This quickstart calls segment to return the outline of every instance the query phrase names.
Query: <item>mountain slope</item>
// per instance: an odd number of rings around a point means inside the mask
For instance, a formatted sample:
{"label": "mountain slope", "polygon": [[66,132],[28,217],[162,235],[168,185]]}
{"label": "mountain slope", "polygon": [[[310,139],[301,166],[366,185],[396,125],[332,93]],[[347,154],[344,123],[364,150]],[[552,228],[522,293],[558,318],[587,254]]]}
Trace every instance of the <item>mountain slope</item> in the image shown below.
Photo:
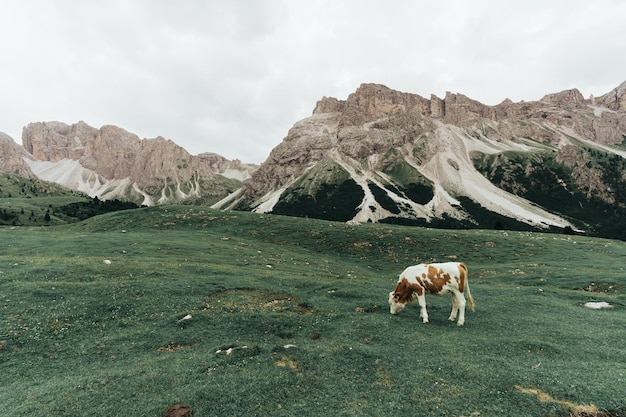
{"label": "mountain slope", "polygon": [[[459,94],[447,93],[444,99],[433,96],[429,99],[374,84],[363,84],[344,101],[325,97],[318,102],[312,115],[296,123],[281,144],[274,149],[267,160],[244,185],[245,190],[231,206],[262,212],[307,216],[354,222],[377,221],[457,227],[493,227],[495,223],[542,229],[554,227],[593,230],[599,228],[594,219],[571,210],[559,210],[560,205],[548,195],[534,195],[531,188],[564,190],[577,204],[592,205],[599,210],[623,207],[626,200],[619,190],[626,189],[626,177],[619,167],[624,165],[625,151],[626,118],[623,107],[625,84],[598,98],[586,100],[576,89],[546,95],[540,101],[515,103],[507,99],[497,106],[487,106]],[[559,175],[545,178],[545,183],[536,176],[546,161],[551,161]],[[526,170],[508,176],[511,167],[507,166],[513,155]],[[600,155],[597,159],[613,160],[613,166],[589,161],[593,153]]]}
{"label": "mountain slope", "polygon": [[14,142],[12,138],[0,131],[0,172],[15,174],[25,178],[36,178],[36,176],[29,167],[27,163],[28,156],[26,151],[20,146]]}
{"label": "mountain slope", "polygon": [[[94,128],[81,121],[73,125],[57,122],[44,122],[32,123],[25,127],[22,138],[24,150],[21,158],[27,167],[26,173],[102,199],[122,199],[145,205],[172,203],[214,203],[240,187],[243,180],[257,167],[236,161],[229,161],[218,155],[209,153],[193,156],[172,141],[159,137],[152,139],[140,139],[135,135],[115,126],[104,126],[99,129]],[[6,164],[0,164],[1,170],[7,170]]]}

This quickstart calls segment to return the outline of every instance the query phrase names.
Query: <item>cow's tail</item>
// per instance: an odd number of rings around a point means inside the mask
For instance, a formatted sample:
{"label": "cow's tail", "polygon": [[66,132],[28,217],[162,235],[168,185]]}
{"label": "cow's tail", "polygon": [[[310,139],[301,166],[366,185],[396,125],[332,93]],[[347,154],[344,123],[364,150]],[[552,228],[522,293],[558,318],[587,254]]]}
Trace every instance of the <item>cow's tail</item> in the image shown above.
{"label": "cow's tail", "polygon": [[473,313],[475,310],[475,304],[473,298],[471,294],[469,283],[469,278],[467,268],[465,264],[461,263],[460,267],[465,273],[465,288],[466,290],[468,303],[471,310]]}

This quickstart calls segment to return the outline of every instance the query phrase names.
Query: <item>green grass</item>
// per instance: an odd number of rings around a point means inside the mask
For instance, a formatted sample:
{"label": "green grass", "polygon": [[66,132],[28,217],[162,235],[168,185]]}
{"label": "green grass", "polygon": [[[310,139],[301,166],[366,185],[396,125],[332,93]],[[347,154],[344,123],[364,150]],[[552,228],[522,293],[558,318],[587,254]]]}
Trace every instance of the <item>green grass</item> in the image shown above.
{"label": "green grass", "polygon": [[[161,416],[170,404],[185,403],[194,409],[194,416],[302,415],[367,416],[404,415],[567,416],[572,406],[592,404],[615,415],[626,415],[625,385],[626,289],[626,242],[549,234],[471,230],[441,230],[373,224],[355,226],[314,220],[181,206],[138,209],[111,213],[70,225],[36,228],[0,227],[0,407],[14,416]],[[450,298],[427,297],[431,324],[422,325],[416,304],[391,317],[386,299],[401,271],[408,264],[456,259],[467,263],[477,312],[468,312],[462,329],[447,321]],[[596,311],[582,307],[586,301],[608,301],[614,309]],[[540,401],[538,393],[548,394],[552,401]]]}
{"label": "green grass", "polygon": [[56,184],[36,179],[23,178],[14,174],[0,173],[0,225],[14,226],[19,225],[50,225],[63,224],[73,220],[56,211],[61,207],[72,203],[88,201],[88,197],[80,193],[66,189]]}
{"label": "green grass", "polygon": [[56,212],[59,208],[71,203],[88,201],[88,197],[80,193],[69,190],[56,184],[36,179],[23,178],[11,173],[0,173],[0,225],[48,225],[63,224],[73,220],[62,213]]}

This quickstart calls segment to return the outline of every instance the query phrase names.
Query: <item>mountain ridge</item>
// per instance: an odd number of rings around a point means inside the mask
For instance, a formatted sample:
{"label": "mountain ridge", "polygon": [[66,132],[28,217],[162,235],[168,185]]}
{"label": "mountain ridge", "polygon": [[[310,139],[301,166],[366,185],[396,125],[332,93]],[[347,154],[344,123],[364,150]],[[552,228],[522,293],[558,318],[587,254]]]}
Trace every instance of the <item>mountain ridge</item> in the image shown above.
{"label": "mountain ridge", "polygon": [[120,198],[147,205],[171,203],[211,205],[218,208],[312,217],[356,223],[372,221],[442,227],[512,227],[536,230],[577,230],[594,233],[611,233],[609,223],[625,225],[626,185],[626,81],[606,94],[585,99],[576,88],[544,95],[540,100],[515,103],[508,99],[490,107],[459,93],[446,92],[444,98],[397,91],[381,84],[363,83],[345,99],[322,97],[315,105],[310,117],[297,121],[259,167],[209,153],[193,156],[172,141],[164,138],[142,139],[116,126],[92,127],[81,121],[71,126],[61,122],[36,122],[24,128],[21,147],[5,135],[0,135],[0,169],[52,181],[100,198]]}
{"label": "mountain ridge", "polygon": [[98,129],[90,126],[83,121],[70,125],[60,122],[39,122],[31,123],[23,129],[22,146],[17,145],[7,135],[0,143],[6,150],[6,155],[11,155],[11,162],[0,163],[0,171],[21,173],[59,184],[101,199],[123,199],[146,205],[177,203],[215,202],[237,189],[256,167],[251,164],[244,164],[237,160],[230,161],[216,154],[206,153],[193,156],[173,141],[160,137],[149,139],[141,139],[136,135],[116,126],[106,125]]}
{"label": "mountain ridge", "polygon": [[[525,194],[497,186],[474,165],[484,156],[515,153],[534,158],[552,158],[568,170],[566,181],[578,196],[578,189],[586,187],[590,196],[604,204],[624,204],[624,199],[615,199],[615,193],[598,172],[584,167],[585,161],[567,159],[582,149],[589,149],[625,158],[626,118],[622,109],[625,87],[625,82],[611,92],[596,98],[585,99],[576,88],[546,95],[539,101],[514,103],[508,99],[495,106],[488,106],[460,94],[447,93],[443,100],[433,95],[428,99],[415,94],[400,92],[379,84],[363,84],[345,100],[325,96],[317,102],[311,116],[295,123],[281,144],[274,148],[265,163],[244,183],[245,193],[229,206],[262,212],[319,217],[354,222],[374,221],[413,222],[426,225],[438,223],[445,217],[457,221],[448,223],[463,227],[487,226],[468,211],[466,206],[473,206],[472,210],[485,210],[541,230],[550,228],[587,229],[589,219],[581,220],[536,203]],[[304,179],[315,182],[310,174],[320,163],[343,181],[314,190],[302,184]],[[358,203],[336,216],[331,213],[340,206],[341,186],[344,194],[359,194]],[[427,189],[428,200],[407,196],[407,185],[420,184]],[[399,167],[422,180],[405,184],[391,173]],[[320,203],[329,205],[325,210],[306,209]],[[626,178],[616,178],[616,184],[626,186]]]}

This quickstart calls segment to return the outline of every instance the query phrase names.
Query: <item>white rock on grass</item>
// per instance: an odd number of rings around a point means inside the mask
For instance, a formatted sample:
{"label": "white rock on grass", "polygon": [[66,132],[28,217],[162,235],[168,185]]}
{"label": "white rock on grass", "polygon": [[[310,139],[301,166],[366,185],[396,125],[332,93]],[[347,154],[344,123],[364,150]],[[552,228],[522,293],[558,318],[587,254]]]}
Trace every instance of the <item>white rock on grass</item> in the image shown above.
{"label": "white rock on grass", "polygon": [[178,320],[178,324],[179,323],[183,321],[189,320],[193,317],[192,316],[191,314],[188,314]]}
{"label": "white rock on grass", "polygon": [[584,307],[597,310],[604,309],[609,309],[614,307],[610,304],[606,302],[588,302],[584,304]]}

